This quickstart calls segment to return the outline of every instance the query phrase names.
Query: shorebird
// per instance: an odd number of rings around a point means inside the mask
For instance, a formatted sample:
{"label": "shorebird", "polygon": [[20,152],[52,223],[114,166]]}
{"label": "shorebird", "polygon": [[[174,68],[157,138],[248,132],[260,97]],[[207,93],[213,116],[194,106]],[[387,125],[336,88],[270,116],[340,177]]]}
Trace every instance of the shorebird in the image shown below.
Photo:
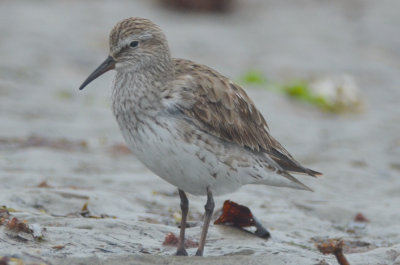
{"label": "shorebird", "polygon": [[109,36],[109,57],[79,86],[81,90],[99,76],[112,69],[116,70],[112,95],[112,109],[123,136],[129,147],[139,160],[157,175],[178,188],[181,204],[182,217],[177,255],[187,255],[184,244],[188,204],[186,192],[195,195],[206,195],[204,222],[196,255],[202,256],[209,225],[214,208],[213,196],[232,192],[246,184],[261,184],[307,190],[311,190],[290,174],[295,173],[316,176],[322,174],[301,166],[279,142],[271,136],[265,119],[242,88],[210,67],[187,60],[172,58],[165,35],[159,27],[148,19],[138,18],[128,18],[115,25]]}

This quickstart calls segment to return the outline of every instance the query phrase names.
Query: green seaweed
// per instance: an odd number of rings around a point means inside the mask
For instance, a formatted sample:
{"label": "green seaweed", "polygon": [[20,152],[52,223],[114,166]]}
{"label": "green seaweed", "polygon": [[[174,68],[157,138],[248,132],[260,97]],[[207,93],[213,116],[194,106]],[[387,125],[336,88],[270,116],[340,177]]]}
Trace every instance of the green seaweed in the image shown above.
{"label": "green seaweed", "polygon": [[[314,94],[310,88],[310,81],[304,80],[291,80],[287,82],[282,83],[274,82],[264,76],[261,71],[252,69],[248,71],[241,77],[239,82],[243,85],[256,85],[270,90],[279,92],[284,94],[296,100],[302,101],[311,105],[312,105],[325,112],[334,113],[341,113],[352,110],[352,106],[347,106],[337,102],[331,103],[325,98],[321,96]],[[355,110],[358,106],[353,106]]]}
{"label": "green seaweed", "polygon": [[308,103],[314,105],[324,111],[331,112],[338,112],[337,106],[330,104],[326,99],[321,96],[318,96],[312,93],[308,82],[304,80],[299,80],[301,81],[296,81],[289,84],[286,84],[282,85],[282,89],[281,90],[289,96],[298,100],[300,100]]}
{"label": "green seaweed", "polygon": [[13,208],[10,208],[4,205],[2,205],[1,207],[0,205],[0,210],[5,210],[9,212],[19,212]]}
{"label": "green seaweed", "polygon": [[267,84],[268,81],[263,75],[260,71],[256,70],[249,70],[240,78],[241,82],[245,84],[259,85],[263,85]]}

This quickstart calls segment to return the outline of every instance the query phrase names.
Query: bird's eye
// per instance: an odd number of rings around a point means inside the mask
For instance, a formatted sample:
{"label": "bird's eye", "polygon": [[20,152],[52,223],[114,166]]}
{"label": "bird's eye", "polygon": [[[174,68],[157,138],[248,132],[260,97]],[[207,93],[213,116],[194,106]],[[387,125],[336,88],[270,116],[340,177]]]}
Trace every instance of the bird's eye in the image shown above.
{"label": "bird's eye", "polygon": [[133,41],[130,43],[130,47],[134,48],[138,46],[139,42],[137,41]]}

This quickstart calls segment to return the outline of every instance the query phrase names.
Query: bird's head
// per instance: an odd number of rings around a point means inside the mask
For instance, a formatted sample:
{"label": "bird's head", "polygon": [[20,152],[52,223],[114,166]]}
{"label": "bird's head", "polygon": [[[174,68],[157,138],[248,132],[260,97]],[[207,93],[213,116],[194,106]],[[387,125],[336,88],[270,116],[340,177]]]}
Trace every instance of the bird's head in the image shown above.
{"label": "bird's head", "polygon": [[115,25],[110,34],[109,41],[109,55],[105,61],[83,82],[79,89],[81,90],[96,78],[108,71],[114,69],[121,72],[136,72],[152,68],[162,68],[171,61],[168,45],[165,35],[159,27],[148,19],[138,18],[129,18],[121,21]]}

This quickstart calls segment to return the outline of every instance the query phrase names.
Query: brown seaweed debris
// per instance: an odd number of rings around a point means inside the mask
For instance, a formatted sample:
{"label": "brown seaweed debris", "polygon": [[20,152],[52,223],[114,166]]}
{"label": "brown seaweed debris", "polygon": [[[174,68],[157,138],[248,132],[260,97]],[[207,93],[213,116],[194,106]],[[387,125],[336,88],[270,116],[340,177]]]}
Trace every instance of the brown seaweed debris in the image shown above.
{"label": "brown seaweed debris", "polygon": [[354,219],[355,222],[369,222],[369,218],[368,220],[362,213],[357,213]]}
{"label": "brown seaweed debris", "polygon": [[44,180],[38,184],[37,187],[40,188],[54,188],[48,184],[46,180]]}
{"label": "brown seaweed debris", "polygon": [[263,238],[269,238],[270,234],[268,230],[262,226],[262,224],[257,220],[248,207],[241,205],[229,200],[226,200],[223,205],[223,211],[221,215],[213,224],[227,224],[241,229],[247,232],[253,233],[249,231],[242,228],[246,227],[250,227],[255,226],[256,230],[253,235]]}
{"label": "brown seaweed debris", "polygon": [[60,250],[66,247],[65,245],[55,245],[51,247],[53,249]]}
{"label": "brown seaweed debris", "polygon": [[10,219],[6,225],[6,227],[10,230],[11,230],[15,232],[23,232],[31,234],[33,233],[31,229],[28,227],[28,223],[26,220],[22,221],[21,221],[15,217],[14,216],[11,220]]}
{"label": "brown seaweed debris", "polygon": [[332,254],[336,257],[337,260],[340,265],[350,265],[343,253],[343,247],[344,243],[343,240],[335,239],[329,239],[327,240],[317,244],[317,247],[320,252],[325,255]]}
{"label": "brown seaweed debris", "polygon": [[113,145],[109,147],[109,151],[112,155],[117,156],[131,155],[132,153],[129,148],[129,147],[124,144],[113,144]]}
{"label": "brown seaweed debris", "polygon": [[[171,232],[165,236],[165,239],[163,243],[164,246],[172,246],[177,247],[179,242],[179,238],[173,233]],[[198,247],[198,242],[188,239],[186,239],[184,244],[185,246],[185,248],[194,248]]]}

